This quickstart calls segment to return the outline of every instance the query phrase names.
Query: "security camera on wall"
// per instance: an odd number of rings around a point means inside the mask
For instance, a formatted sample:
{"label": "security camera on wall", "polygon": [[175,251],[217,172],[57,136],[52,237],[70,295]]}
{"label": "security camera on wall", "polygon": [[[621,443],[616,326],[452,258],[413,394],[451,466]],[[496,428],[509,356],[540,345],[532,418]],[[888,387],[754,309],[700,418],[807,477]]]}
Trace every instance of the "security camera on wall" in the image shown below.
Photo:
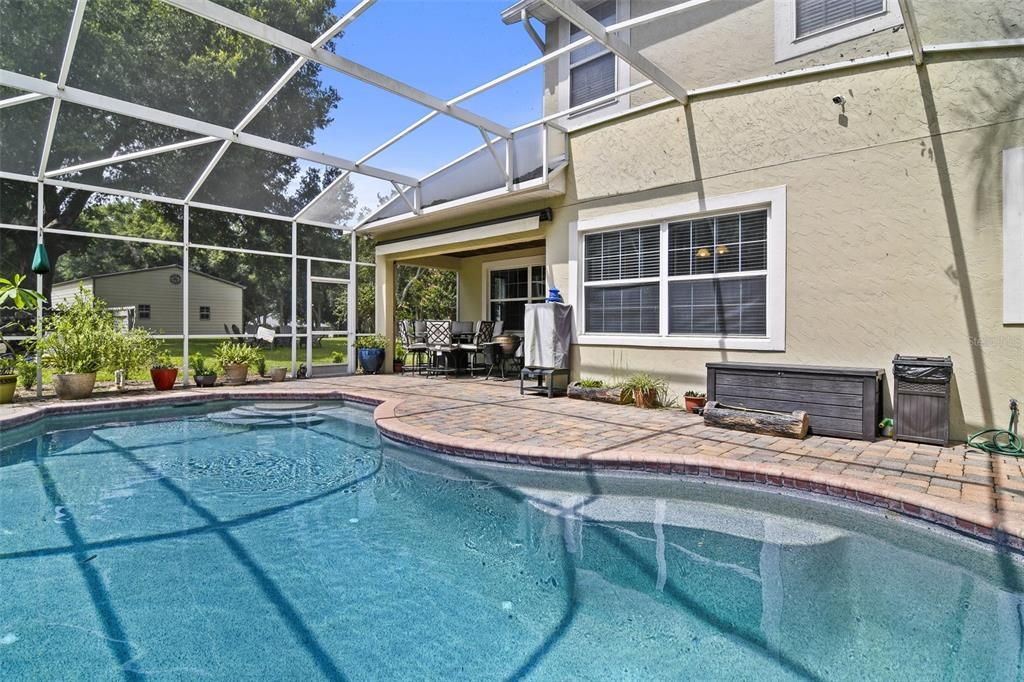
{"label": "security camera on wall", "polygon": [[832,98],[832,102],[837,105],[845,105],[846,101],[845,97],[841,95],[837,95]]}

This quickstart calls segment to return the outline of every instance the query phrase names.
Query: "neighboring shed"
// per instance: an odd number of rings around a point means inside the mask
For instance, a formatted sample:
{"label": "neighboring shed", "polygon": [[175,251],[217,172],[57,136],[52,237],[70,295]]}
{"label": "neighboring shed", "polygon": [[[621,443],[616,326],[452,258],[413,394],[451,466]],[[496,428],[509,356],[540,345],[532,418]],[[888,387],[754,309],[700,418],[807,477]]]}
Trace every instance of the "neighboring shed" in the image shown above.
{"label": "neighboring shed", "polygon": [[[148,329],[155,333],[182,334],[182,267],[178,264],[138,270],[97,275],[54,284],[51,297],[54,305],[74,296],[81,285],[112,307],[134,307],[136,326]],[[189,334],[224,334],[224,325],[243,327],[243,296],[244,286],[192,270],[189,281]]]}

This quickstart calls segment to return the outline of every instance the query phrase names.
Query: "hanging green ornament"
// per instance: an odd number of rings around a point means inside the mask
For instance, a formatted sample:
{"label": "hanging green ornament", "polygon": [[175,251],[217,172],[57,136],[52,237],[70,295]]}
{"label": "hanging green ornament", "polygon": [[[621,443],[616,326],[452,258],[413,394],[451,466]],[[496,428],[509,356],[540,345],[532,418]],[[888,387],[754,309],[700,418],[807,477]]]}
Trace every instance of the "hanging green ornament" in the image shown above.
{"label": "hanging green ornament", "polygon": [[44,275],[50,272],[51,268],[48,256],[44,245],[40,243],[37,246],[32,264],[32,271],[39,275]]}

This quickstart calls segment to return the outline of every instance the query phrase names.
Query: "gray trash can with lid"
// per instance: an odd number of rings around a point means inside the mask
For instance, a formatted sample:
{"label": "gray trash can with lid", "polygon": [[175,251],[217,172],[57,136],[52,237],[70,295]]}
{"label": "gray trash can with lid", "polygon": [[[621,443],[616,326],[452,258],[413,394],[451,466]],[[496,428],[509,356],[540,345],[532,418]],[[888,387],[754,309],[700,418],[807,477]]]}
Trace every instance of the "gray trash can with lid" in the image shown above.
{"label": "gray trash can with lid", "polygon": [[893,361],[894,389],[895,439],[946,446],[949,440],[949,398],[953,364],[950,357],[935,357],[896,355]]}

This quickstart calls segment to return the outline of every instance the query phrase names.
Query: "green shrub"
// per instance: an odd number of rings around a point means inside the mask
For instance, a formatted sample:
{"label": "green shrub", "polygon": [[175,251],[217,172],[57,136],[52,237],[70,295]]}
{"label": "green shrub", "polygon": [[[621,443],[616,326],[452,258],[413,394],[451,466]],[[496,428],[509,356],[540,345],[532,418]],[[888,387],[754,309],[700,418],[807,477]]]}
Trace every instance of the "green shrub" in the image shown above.
{"label": "green shrub", "polygon": [[582,388],[603,388],[607,386],[604,381],[599,379],[589,378],[581,378],[577,383],[578,386]]}
{"label": "green shrub", "polygon": [[17,371],[20,385],[26,390],[30,390],[34,386],[36,378],[37,370],[36,362],[23,359],[17,364]]}
{"label": "green shrub", "polygon": [[256,366],[258,374],[262,377],[266,375],[266,360],[264,356],[261,352],[256,362]]}
{"label": "green shrub", "polygon": [[222,367],[227,365],[236,364],[242,364],[246,365],[251,369],[256,368],[260,359],[264,357],[262,351],[252,346],[242,343],[238,343],[226,341],[216,347],[214,351],[214,356]]}
{"label": "green shrub", "polygon": [[345,362],[345,356],[341,353],[336,351],[331,353],[331,362],[337,364],[341,364]]}
{"label": "green shrub", "polygon": [[152,369],[177,369],[177,365],[173,361],[171,357],[161,345],[158,349],[151,366]]}
{"label": "green shrub", "polygon": [[129,331],[116,334],[109,342],[107,353],[107,363],[109,368],[113,370],[124,370],[126,378],[151,366],[159,351],[160,347],[159,341],[153,338],[147,329],[136,328]]}
{"label": "green shrub", "polygon": [[355,345],[357,349],[386,349],[389,342],[386,336],[378,334],[357,337]]}
{"label": "green shrub", "polygon": [[0,376],[10,376],[14,375],[17,369],[17,360],[12,356],[7,356],[3,357],[0,357]]}
{"label": "green shrub", "polygon": [[111,366],[111,357],[117,355],[116,345],[119,341],[120,334],[112,315],[106,308],[106,303],[81,287],[74,298],[57,306],[53,314],[45,320],[43,337],[32,344],[44,365],[51,367],[57,374],[92,373]]}
{"label": "green shrub", "polygon": [[684,397],[691,397],[702,398],[707,396],[704,392],[693,390],[688,390],[684,393]]}

